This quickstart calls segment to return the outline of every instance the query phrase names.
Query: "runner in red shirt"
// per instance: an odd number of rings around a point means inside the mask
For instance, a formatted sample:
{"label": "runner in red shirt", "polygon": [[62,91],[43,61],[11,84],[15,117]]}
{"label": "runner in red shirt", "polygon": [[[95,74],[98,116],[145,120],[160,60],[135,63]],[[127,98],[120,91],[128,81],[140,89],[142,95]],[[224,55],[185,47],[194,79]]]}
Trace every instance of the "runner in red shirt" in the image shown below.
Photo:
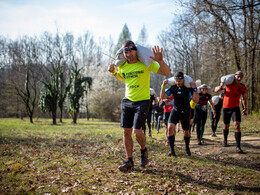
{"label": "runner in red shirt", "polygon": [[[174,102],[173,95],[172,95],[168,97],[167,95],[166,99],[162,100],[164,101],[164,114],[163,119],[164,117],[165,130],[166,140],[167,138],[167,133],[168,121],[171,111],[173,108]],[[164,144],[167,146],[169,145],[168,141]]]}
{"label": "runner in red shirt", "polygon": [[[223,131],[224,137],[224,141],[222,145],[227,148],[227,139],[229,132],[229,130],[231,116],[234,123],[235,131],[235,137],[237,145],[236,151],[239,153],[243,153],[240,146],[241,138],[240,121],[241,123],[241,114],[239,106],[240,98],[242,94],[242,100],[244,108],[242,112],[243,115],[246,114],[247,108],[247,101],[246,96],[247,88],[241,83],[242,77],[243,79],[243,74],[241,71],[237,71],[234,77],[234,81],[230,84],[226,85],[224,98],[223,105],[223,117],[224,127]],[[223,88],[225,84],[221,82],[220,86],[216,87],[214,91],[219,92],[224,89]]]}

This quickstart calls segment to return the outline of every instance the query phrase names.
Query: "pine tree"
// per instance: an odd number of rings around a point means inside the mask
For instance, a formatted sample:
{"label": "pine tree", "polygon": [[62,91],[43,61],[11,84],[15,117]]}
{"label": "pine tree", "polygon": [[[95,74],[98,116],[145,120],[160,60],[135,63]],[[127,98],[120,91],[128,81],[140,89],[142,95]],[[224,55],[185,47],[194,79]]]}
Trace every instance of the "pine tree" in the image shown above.
{"label": "pine tree", "polygon": [[127,25],[126,23],[123,28],[121,34],[120,32],[119,38],[114,51],[114,54],[120,49],[122,45],[125,41],[133,39],[131,38],[131,34]]}
{"label": "pine tree", "polygon": [[144,24],[143,26],[138,37],[137,45],[138,44],[142,46],[147,46],[148,45],[147,42],[148,37],[147,30]]}

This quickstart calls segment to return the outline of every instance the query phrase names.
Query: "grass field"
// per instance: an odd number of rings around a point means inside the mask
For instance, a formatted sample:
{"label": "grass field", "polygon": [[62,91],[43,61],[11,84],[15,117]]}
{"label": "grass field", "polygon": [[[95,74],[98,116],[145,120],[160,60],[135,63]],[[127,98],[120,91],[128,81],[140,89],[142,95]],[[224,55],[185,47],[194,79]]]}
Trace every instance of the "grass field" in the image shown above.
{"label": "grass field", "polygon": [[[35,119],[35,124],[30,124],[29,120],[9,119],[0,119],[0,194],[60,194],[64,193],[75,194],[124,194],[128,193],[143,194],[253,194],[260,193],[260,168],[256,168],[260,163],[260,155],[258,145],[249,155],[253,157],[256,166],[249,167],[234,163],[227,163],[237,159],[235,155],[226,162],[220,157],[215,159],[195,153],[190,157],[184,156],[184,150],[177,147],[177,157],[171,157],[165,156],[169,149],[164,144],[164,129],[158,134],[154,133],[153,138],[147,137],[147,146],[149,150],[149,165],[145,168],[139,167],[139,159],[140,153],[137,142],[134,140],[134,156],[135,170],[126,173],[120,172],[117,167],[125,160],[122,138],[122,130],[118,123],[104,122],[97,120],[91,120],[79,119],[76,125],[72,124],[71,119],[65,119],[63,124],[51,125],[51,120],[43,119]],[[252,123],[257,119],[248,117],[245,121],[243,127],[246,133],[253,138],[259,139],[259,123]],[[178,144],[183,145],[182,139],[183,135],[180,131]]]}

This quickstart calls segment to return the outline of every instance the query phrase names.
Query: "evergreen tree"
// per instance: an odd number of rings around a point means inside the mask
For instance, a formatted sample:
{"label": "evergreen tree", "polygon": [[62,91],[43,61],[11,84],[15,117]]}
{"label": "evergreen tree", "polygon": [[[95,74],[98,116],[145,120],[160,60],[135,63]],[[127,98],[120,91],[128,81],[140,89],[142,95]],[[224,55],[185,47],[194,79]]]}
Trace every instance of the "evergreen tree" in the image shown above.
{"label": "evergreen tree", "polygon": [[144,24],[143,26],[138,37],[137,45],[138,44],[142,46],[147,46],[148,45],[147,42],[148,37],[147,30]]}
{"label": "evergreen tree", "polygon": [[133,39],[131,38],[131,34],[127,25],[126,23],[123,28],[121,33],[120,33],[118,41],[115,47],[114,54],[120,49],[122,45],[125,41]]}
{"label": "evergreen tree", "polygon": [[91,88],[92,82],[92,78],[90,77],[86,77],[82,76],[82,73],[81,73],[83,69],[78,67],[78,65],[74,60],[74,66],[72,67],[72,71],[70,76],[71,78],[71,87],[68,93],[68,104],[69,112],[71,115],[73,119],[73,123],[76,124],[77,120],[77,116],[79,112],[80,106],[80,100],[84,95],[85,92],[87,95],[88,90]]}

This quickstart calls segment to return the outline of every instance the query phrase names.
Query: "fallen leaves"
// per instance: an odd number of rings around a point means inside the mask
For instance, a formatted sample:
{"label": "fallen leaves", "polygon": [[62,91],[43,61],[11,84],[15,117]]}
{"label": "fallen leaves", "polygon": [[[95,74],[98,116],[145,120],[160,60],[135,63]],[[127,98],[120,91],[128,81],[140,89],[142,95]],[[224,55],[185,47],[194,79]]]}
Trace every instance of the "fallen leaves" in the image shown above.
{"label": "fallen leaves", "polygon": [[[200,159],[202,152],[198,155],[194,154],[191,158],[187,158],[177,150],[178,157],[174,158],[165,157],[165,148],[160,139],[154,139],[151,143],[148,138],[149,155],[150,161],[148,166],[144,169],[139,167],[139,149],[138,144],[134,144],[134,154],[135,170],[125,173],[120,172],[117,167],[125,160],[125,153],[122,144],[122,136],[118,129],[112,132],[100,133],[93,132],[89,133],[90,129],[85,130],[86,127],[82,125],[77,133],[67,133],[67,129],[58,130],[54,129],[51,133],[42,131],[38,135],[36,130],[20,139],[19,133],[13,137],[14,141],[6,141],[0,148],[1,159],[0,164],[1,165],[0,190],[7,194],[21,194],[25,193],[46,194],[58,194],[62,193],[79,194],[83,193],[90,194],[100,194],[104,193],[123,194],[162,194],[166,193],[179,194],[213,194],[218,191],[213,186],[236,186],[230,190],[236,191],[236,187],[240,185],[247,187],[253,187],[258,185],[259,174],[249,170],[230,165],[226,162],[227,168],[222,167],[221,155],[214,157],[214,162]],[[222,190],[223,194],[228,191]],[[227,159],[224,155],[223,161]]]}

